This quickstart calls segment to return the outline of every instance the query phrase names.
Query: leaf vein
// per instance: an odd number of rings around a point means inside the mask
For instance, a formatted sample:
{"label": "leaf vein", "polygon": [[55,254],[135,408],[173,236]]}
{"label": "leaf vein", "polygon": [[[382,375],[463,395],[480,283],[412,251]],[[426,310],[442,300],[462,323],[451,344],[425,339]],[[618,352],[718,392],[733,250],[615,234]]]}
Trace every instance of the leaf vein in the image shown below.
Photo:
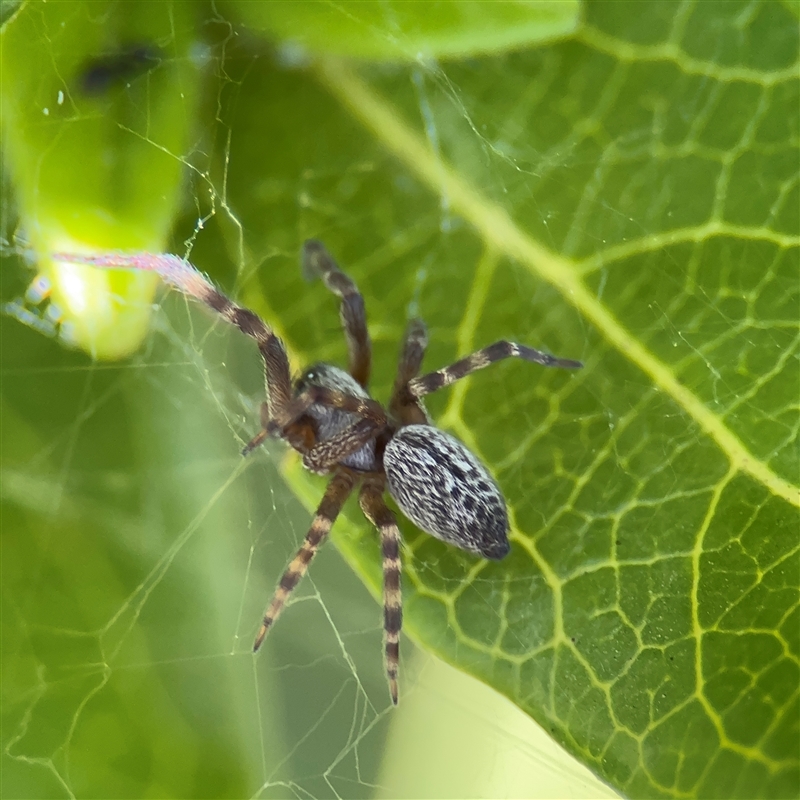
{"label": "leaf vein", "polygon": [[451,207],[473,226],[485,241],[558,289],[564,298],[598,329],[613,346],[650,377],[656,387],[677,402],[700,426],[725,454],[733,468],[751,476],[787,502],[800,508],[800,488],[780,477],[766,464],[749,452],[740,439],[691,391],[679,382],[673,370],[654,356],[585,285],[573,263],[546,249],[516,225],[505,209],[489,200],[444,162],[417,133],[397,113],[394,107],[340,61],[322,58],[314,67],[318,80],[391,152],[435,193],[445,192],[450,199]]}

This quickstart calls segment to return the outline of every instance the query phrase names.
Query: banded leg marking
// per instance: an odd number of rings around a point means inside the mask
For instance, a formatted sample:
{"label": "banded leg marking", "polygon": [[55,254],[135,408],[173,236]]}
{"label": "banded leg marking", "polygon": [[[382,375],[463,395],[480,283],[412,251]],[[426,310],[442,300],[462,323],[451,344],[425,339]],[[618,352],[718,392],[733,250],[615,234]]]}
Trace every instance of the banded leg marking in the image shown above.
{"label": "banded leg marking", "polygon": [[366,388],[369,382],[371,366],[371,344],[366,321],[366,312],[363,298],[354,281],[339,268],[336,262],[321,242],[311,239],[304,242],[302,254],[303,271],[307,278],[320,276],[328,289],[341,298],[340,317],[348,344],[350,365],[349,372],[361,386]]}
{"label": "banded leg marking", "polygon": [[290,367],[284,346],[269,326],[253,312],[234,303],[217,289],[208,279],[189,262],[176,256],[167,254],[136,253],[130,254],[112,252],[103,254],[84,254],[56,253],[53,257],[56,261],[84,264],[105,268],[126,269],[155,272],[169,285],[200,301],[219,314],[227,321],[255,340],[263,358],[270,415],[276,417],[289,404],[292,394]]}
{"label": "banded leg marking", "polygon": [[517,343],[501,340],[478,351],[446,367],[411,380],[408,385],[408,391],[412,397],[421,398],[495,362],[510,357],[517,357],[529,362],[536,363],[546,366],[577,369],[584,365],[579,361],[556,357]]}
{"label": "banded leg marking", "polygon": [[367,517],[376,527],[380,534],[383,562],[384,586],[384,617],[385,663],[391,699],[395,706],[398,702],[399,644],[402,622],[402,595],[401,586],[400,533],[394,515],[384,502],[382,497],[384,486],[383,479],[372,481],[366,481],[361,491],[359,499],[361,507]]}
{"label": "banded leg marking", "polygon": [[363,418],[371,420],[378,425],[386,424],[386,416],[380,403],[371,399],[359,398],[340,391],[318,386],[310,386],[286,406],[278,417],[271,418],[266,426],[268,433],[280,433],[282,429],[293,423],[307,411],[312,405],[319,404],[351,413]]}
{"label": "banded leg marking", "polygon": [[255,340],[264,361],[268,408],[271,417],[275,418],[283,415],[291,400],[292,393],[290,368],[285,348],[282,342],[258,315],[251,311],[235,304],[212,286],[206,297],[201,298],[207,305],[219,313],[224,319],[238,328],[245,334]]}
{"label": "banded leg marking", "polygon": [[424,408],[419,400],[411,395],[408,390],[408,382],[419,374],[428,342],[426,326],[422,320],[415,319],[410,321],[405,331],[395,383],[389,405],[390,414],[405,424],[428,424],[429,420]]}
{"label": "banded leg marking", "polygon": [[345,469],[340,469],[335,473],[328,486],[303,543],[284,573],[265,613],[253,646],[254,653],[258,650],[272,625],[279,615],[291,593],[305,574],[310,562],[330,530],[344,503],[354,487],[356,478],[355,473]]}

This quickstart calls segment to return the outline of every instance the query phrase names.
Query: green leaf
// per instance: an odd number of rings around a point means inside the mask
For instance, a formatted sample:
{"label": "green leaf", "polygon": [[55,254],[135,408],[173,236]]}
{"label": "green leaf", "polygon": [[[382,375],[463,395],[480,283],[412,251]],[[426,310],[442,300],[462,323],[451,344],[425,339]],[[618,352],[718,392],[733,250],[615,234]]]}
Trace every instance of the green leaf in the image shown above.
{"label": "green leaf", "polygon": [[4,165],[14,179],[18,208],[24,227],[20,234],[36,254],[38,266],[52,293],[51,300],[65,326],[65,338],[99,358],[120,358],[138,348],[149,326],[149,306],[157,286],[152,276],[103,274],[80,267],[52,265],[51,252],[108,249],[163,250],[179,201],[197,96],[198,60],[189,53],[195,32],[194,5],[187,3],[116,3],[105,0],[88,4],[70,0],[56,3],[23,4],[3,20],[1,58]]}
{"label": "green leaf", "polygon": [[[232,296],[264,315],[287,341],[294,365],[347,358],[334,296],[301,280],[296,254],[304,237],[320,237],[365,293],[375,348],[374,395],[388,397],[405,321],[417,313],[429,322],[431,370],[502,337],[586,362],[578,374],[507,361],[431,397],[428,407],[438,424],[462,438],[490,466],[507,496],[512,523],[512,553],[499,564],[471,558],[401,523],[405,539],[405,631],[417,643],[502,692],[621,793],[629,796],[788,797],[800,791],[798,488],[798,30],[790,3],[696,4],[588,4],[583,25],[569,40],[478,61],[358,70],[328,58],[296,70],[249,42],[224,40],[214,52],[221,79],[210,114],[215,165],[177,223],[175,251],[209,210],[214,214],[194,240],[190,258]],[[282,489],[272,468],[281,448],[242,464],[236,450],[256,431],[260,365],[251,341],[169,295],[145,351],[129,365],[105,371],[4,319],[3,444],[4,723],[7,794],[145,794],[284,795],[370,796],[391,771],[381,765],[387,697],[380,659],[380,614],[327,547],[255,662],[248,651],[263,605],[310,519]],[[380,558],[375,536],[351,503],[332,538],[375,597],[381,592]],[[295,493],[312,509],[325,486],[288,455],[282,467]],[[414,656],[405,656],[398,720],[426,679]],[[461,773],[492,767],[487,763],[453,764]]]}
{"label": "green leaf", "polygon": [[254,3],[247,0],[224,0],[217,7],[233,19],[272,38],[287,41],[311,52],[368,59],[375,61],[418,61],[425,58],[460,58],[515,49],[562,37],[572,32],[577,25],[580,7],[577,0],[525,0],[509,3],[433,2],[426,0],[408,0],[371,3],[349,0],[332,5],[324,0],[307,0],[301,3],[279,0],[266,3]]}

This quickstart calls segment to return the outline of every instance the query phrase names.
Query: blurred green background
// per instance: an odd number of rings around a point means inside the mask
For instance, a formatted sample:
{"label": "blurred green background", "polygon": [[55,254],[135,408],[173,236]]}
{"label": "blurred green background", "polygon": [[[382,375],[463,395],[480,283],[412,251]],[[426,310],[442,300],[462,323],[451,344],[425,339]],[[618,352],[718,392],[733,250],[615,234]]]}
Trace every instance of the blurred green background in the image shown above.
{"label": "blurred green background", "polygon": [[[800,792],[797,431],[798,5],[792,2],[648,3],[503,3],[6,3],[2,5],[2,420],[2,794],[7,797],[306,797],[613,796],[579,764],[548,753],[537,737],[545,731],[624,795],[786,797]],[[405,320],[419,313],[431,328],[430,369],[504,336],[587,363],[579,375],[507,363],[429,401],[431,413],[487,461],[507,494],[512,520],[512,555],[491,565],[447,548],[404,523],[406,620],[399,711],[390,710],[381,660],[380,562],[375,538],[352,503],[260,654],[252,657],[251,641],[275,582],[304,535],[325,482],[304,473],[277,442],[244,461],[238,451],[257,429],[262,366],[251,342],[148,276],[69,269],[48,259],[57,250],[149,249],[186,255],[231,295],[276,325],[295,364],[346,358],[333,297],[301,279],[297,251],[309,235],[322,239],[364,291],[375,347],[374,394],[387,397]],[[49,278],[69,348],[29,326],[52,328],[46,309],[20,300],[37,271]],[[484,680],[505,698],[428,654]]]}

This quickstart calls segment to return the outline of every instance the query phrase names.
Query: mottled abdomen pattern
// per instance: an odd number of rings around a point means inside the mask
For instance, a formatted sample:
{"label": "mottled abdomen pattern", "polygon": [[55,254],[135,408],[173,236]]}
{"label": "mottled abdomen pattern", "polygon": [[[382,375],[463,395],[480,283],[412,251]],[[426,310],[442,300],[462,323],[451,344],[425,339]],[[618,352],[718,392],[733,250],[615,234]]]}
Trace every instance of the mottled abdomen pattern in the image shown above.
{"label": "mottled abdomen pattern", "polygon": [[385,448],[384,465],[389,491],[404,514],[424,531],[463,550],[497,560],[503,558],[510,551],[507,536],[509,527],[505,502],[496,484],[486,469],[460,441],[435,427],[424,425],[410,425],[399,429]]}

